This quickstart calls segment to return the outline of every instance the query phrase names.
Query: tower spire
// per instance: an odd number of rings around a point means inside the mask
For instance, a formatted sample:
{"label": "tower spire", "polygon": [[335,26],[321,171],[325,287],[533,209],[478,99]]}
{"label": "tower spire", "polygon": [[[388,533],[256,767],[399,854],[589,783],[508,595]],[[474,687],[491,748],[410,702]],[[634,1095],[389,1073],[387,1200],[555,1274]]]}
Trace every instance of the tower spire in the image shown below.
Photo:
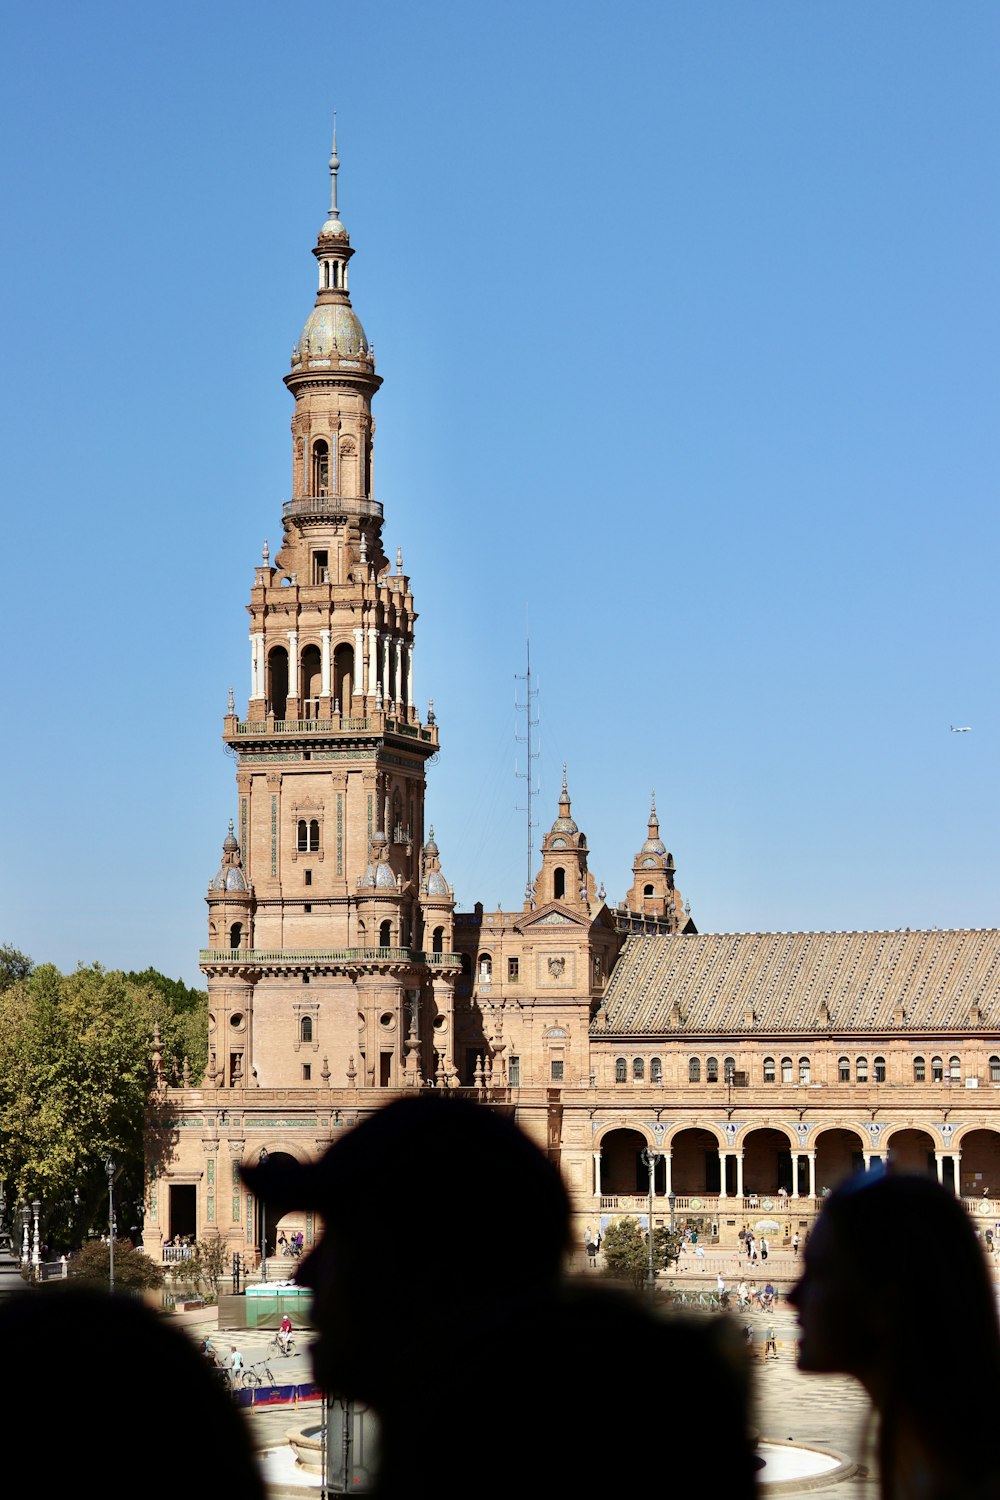
{"label": "tower spire", "polygon": [[340,219],[337,199],[338,179],[338,174],[340,162],[337,152],[337,136],[336,113],[334,111],[333,122],[333,133],[331,155],[329,159],[329,166],[331,178],[331,194],[329,215],[321,233],[342,233],[346,232]]}

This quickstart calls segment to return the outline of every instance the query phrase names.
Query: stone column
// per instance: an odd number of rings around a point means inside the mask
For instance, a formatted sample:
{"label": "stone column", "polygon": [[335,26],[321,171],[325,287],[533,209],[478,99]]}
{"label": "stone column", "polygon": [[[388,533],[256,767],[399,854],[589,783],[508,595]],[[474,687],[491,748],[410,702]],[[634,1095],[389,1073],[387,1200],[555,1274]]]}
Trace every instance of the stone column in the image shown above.
{"label": "stone column", "polygon": [[939,1184],[943,1185],[943,1152],[936,1149],[934,1153],[935,1159],[937,1180]]}
{"label": "stone column", "polygon": [[743,1169],[744,1155],[744,1150],[741,1148],[735,1151],[737,1176],[736,1185],[736,1196],[742,1198],[744,1194]]}
{"label": "stone column", "polygon": [[594,1173],[594,1188],[595,1196],[600,1197],[602,1193],[601,1174],[601,1162],[602,1154],[600,1150],[593,1151]]}
{"label": "stone column", "polygon": [[384,632],[381,637],[382,692],[383,704],[387,712],[390,700],[389,694],[390,662],[390,636]]}
{"label": "stone column", "polygon": [[297,644],[298,638],[296,630],[289,630],[288,635],[288,697],[298,702],[299,694],[299,675],[298,648]]}
{"label": "stone column", "polygon": [[952,1159],[954,1179],[954,1189],[956,1196],[961,1197],[960,1167],[961,1157],[961,1153],[960,1149],[955,1149],[952,1154]]}
{"label": "stone column", "polygon": [[329,697],[331,690],[331,668],[330,629],[321,629],[321,697]]}
{"label": "stone column", "polygon": [[397,638],[395,644],[395,701],[401,711],[402,705],[402,657],[403,643],[401,638]]}
{"label": "stone column", "polygon": [[791,1198],[796,1199],[799,1197],[798,1185],[799,1183],[799,1159],[800,1153],[796,1151],[791,1151],[792,1179]]}
{"label": "stone column", "polygon": [[816,1151],[814,1149],[807,1151],[807,1155],[809,1174],[809,1194],[810,1198],[815,1199],[816,1195]]}
{"label": "stone column", "polygon": [[663,1152],[663,1156],[665,1164],[665,1195],[669,1195],[672,1191],[672,1150],[668,1149]]}
{"label": "stone column", "polygon": [[[364,649],[363,645],[364,635],[362,626],[354,626],[353,631],[355,640],[354,663],[352,690],[353,696],[364,696]],[[348,716],[352,711],[351,705],[341,704],[342,712]]]}
{"label": "stone column", "polygon": [[260,699],[264,697],[264,653],[263,648],[264,638],[261,632],[253,632],[250,637],[251,647],[251,698]]}
{"label": "stone column", "polygon": [[414,702],[413,689],[413,656],[414,646],[413,642],[408,642],[406,648],[407,660],[406,706],[408,711],[412,710]]}
{"label": "stone column", "polygon": [[720,1173],[720,1189],[719,1196],[721,1200],[727,1198],[727,1184],[726,1180],[727,1174],[726,1170],[729,1151],[719,1147]]}
{"label": "stone column", "polygon": [[376,693],[377,673],[377,628],[371,623],[367,630],[368,643],[367,678],[367,696],[374,698]]}

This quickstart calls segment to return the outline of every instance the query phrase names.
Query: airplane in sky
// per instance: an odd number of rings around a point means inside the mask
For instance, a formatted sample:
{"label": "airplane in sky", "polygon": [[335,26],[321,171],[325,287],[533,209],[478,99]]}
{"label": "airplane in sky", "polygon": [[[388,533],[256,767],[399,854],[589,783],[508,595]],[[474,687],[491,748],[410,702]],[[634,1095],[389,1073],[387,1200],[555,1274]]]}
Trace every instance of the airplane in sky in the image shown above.
{"label": "airplane in sky", "polygon": [[950,731],[954,733],[966,733],[971,732],[972,726],[958,726],[950,725]]}

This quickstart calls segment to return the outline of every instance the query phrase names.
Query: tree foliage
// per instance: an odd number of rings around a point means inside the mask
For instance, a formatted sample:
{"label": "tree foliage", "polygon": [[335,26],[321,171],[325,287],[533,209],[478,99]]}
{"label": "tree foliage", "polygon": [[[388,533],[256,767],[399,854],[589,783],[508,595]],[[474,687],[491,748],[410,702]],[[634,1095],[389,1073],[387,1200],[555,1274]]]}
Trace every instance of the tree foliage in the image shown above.
{"label": "tree foliage", "polygon": [[170,1277],[176,1290],[185,1290],[203,1297],[214,1304],[218,1298],[219,1285],[230,1270],[230,1253],[226,1242],[216,1235],[198,1241],[193,1245],[191,1255],[175,1263],[171,1268]]}
{"label": "tree foliage", "polygon": [[626,1280],[638,1289],[645,1285],[648,1273],[648,1251],[646,1237],[637,1220],[629,1217],[614,1220],[604,1233],[601,1246],[608,1275],[620,1280]]}
{"label": "tree foliage", "polygon": [[30,977],[34,969],[33,960],[6,942],[0,946],[0,993],[4,992],[14,984]]}
{"label": "tree foliage", "polygon": [[202,1059],[207,1042],[207,1026],[200,994],[150,971],[134,978],[93,964],[64,976],[53,965],[41,965],[0,992],[0,1172],[9,1196],[42,1199],[45,1238],[51,1247],[67,1247],[108,1224],[108,1191],[105,1159],[112,1157],[118,1169],[115,1194],[118,1230],[126,1235],[141,1223],[143,1195],[143,1122],[151,1081],[150,1050],[154,1023],[160,1025],[165,1068],[178,1070],[200,1030]]}
{"label": "tree foliage", "polygon": [[684,1238],[682,1230],[676,1228],[672,1230],[665,1226],[661,1225],[655,1228],[654,1235],[654,1264],[658,1267],[667,1269],[679,1259],[681,1246]]}
{"label": "tree foliage", "polygon": [[[156,1264],[126,1241],[115,1240],[114,1271],[115,1286],[139,1289],[154,1289],[163,1286],[163,1272]],[[68,1263],[68,1276],[108,1286],[110,1274],[110,1258],[108,1242],[97,1239],[86,1242]]]}

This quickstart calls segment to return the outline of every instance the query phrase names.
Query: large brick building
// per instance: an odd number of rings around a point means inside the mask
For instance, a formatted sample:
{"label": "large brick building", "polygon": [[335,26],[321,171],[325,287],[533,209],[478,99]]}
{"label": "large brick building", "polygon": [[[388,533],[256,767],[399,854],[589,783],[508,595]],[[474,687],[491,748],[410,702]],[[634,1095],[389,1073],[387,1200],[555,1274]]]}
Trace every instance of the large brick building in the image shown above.
{"label": "large brick building", "polygon": [[237,1175],[265,1151],[307,1159],[399,1089],[467,1089],[509,1111],[560,1162],[572,1195],[579,1243],[607,1214],[645,1210],[651,1151],[656,1204],[729,1239],[749,1220],[786,1235],[809,1222],[825,1187],[889,1154],[956,1187],[990,1231],[1000,1227],[990,1195],[1000,1195],[1000,932],[699,934],[683,904],[653,803],[625,899],[611,906],[590,870],[587,840],[573,816],[566,778],[533,885],[519,909],[458,913],[425,812],[425,767],[440,745],[432,705],[421,718],[414,695],[415,602],[399,550],[391,562],[383,545],[383,507],[372,495],[373,398],[382,381],[348,293],[349,238],[339,216],[334,148],[331,206],[315,247],[319,291],[284,380],[294,399],[291,497],[283,504],[281,549],[257,565],[250,594],[250,697],[244,718],[231,701],[223,736],[236,757],[237,807],[208,896],[208,947],[200,954],[210,997],[210,1059],[201,1087],[171,1086],[161,1074],[152,1107],[145,1247],[153,1255],[174,1235],[217,1233],[251,1256],[276,1238]]}

